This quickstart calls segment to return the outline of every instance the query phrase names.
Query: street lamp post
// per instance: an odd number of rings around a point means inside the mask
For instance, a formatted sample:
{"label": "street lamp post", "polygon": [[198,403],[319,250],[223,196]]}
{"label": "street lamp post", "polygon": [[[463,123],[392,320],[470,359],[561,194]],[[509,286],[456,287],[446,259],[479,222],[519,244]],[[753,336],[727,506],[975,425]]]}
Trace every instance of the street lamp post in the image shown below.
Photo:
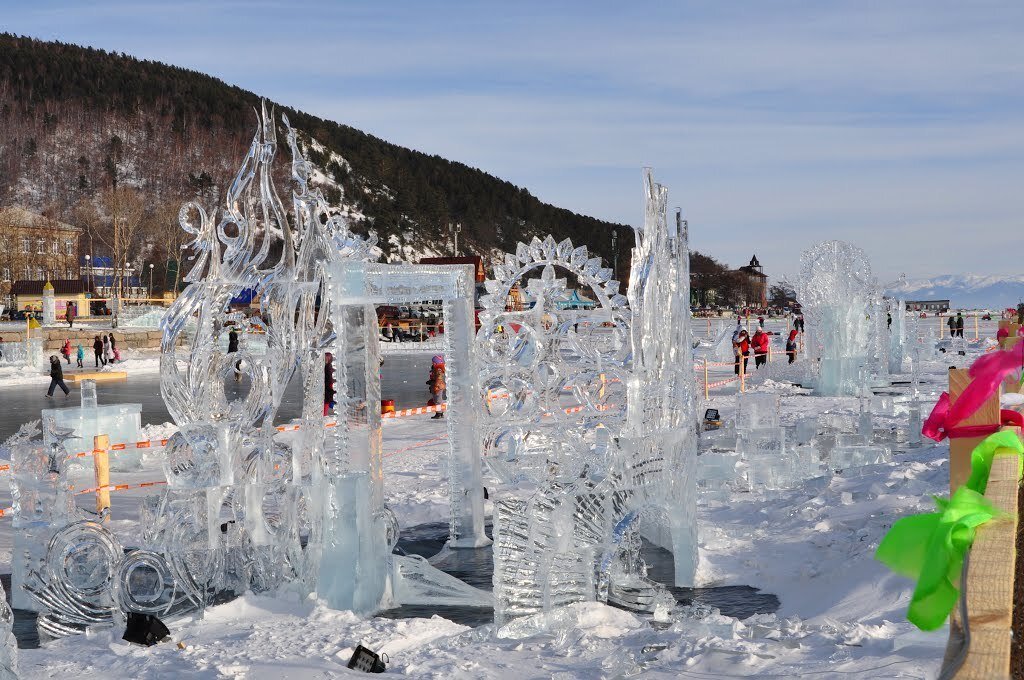
{"label": "street lamp post", "polygon": [[150,276],[150,280],[148,297],[150,300],[152,299],[153,287],[154,263],[149,263]]}
{"label": "street lamp post", "polygon": [[459,234],[462,230],[461,223],[456,223],[454,226],[449,223],[449,226],[452,231],[454,235],[454,251],[453,255],[457,257],[458,255],[458,238]]}
{"label": "street lamp post", "polygon": [[617,230],[613,229],[611,235],[611,242],[613,265],[613,278],[618,281],[617,266],[618,261],[617,252]]}

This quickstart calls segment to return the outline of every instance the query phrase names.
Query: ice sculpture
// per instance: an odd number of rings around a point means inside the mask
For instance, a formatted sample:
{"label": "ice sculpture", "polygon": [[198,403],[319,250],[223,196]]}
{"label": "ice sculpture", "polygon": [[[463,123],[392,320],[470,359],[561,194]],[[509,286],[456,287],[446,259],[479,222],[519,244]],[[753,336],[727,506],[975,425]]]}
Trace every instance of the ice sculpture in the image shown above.
{"label": "ice sculpture", "polygon": [[76,516],[67,471],[68,459],[61,442],[69,433],[65,431],[49,433],[50,444],[46,445],[32,437],[38,432],[38,421],[25,425],[2,446],[11,462],[10,486],[13,503],[12,602],[15,608],[42,611],[42,607],[27,593],[25,586],[31,579],[31,574],[42,569],[48,544],[56,529],[70,523]]}
{"label": "ice sculpture", "polygon": [[[274,438],[273,418],[287,384],[298,369],[309,387],[323,371],[323,347],[331,336],[329,300],[321,304],[324,266],[344,257],[366,258],[374,242],[354,237],[318,193],[306,185],[310,169],[299,152],[296,133],[284,122],[292,152],[291,211],[279,198],[272,176],[277,147],[275,124],[264,108],[258,129],[240,170],[227,193],[220,219],[193,202],[183,206],[179,217],[182,228],[194,237],[194,266],[185,278],[190,284],[162,320],[161,392],[179,428],[164,450],[167,489],[147,521],[144,550],[124,553],[109,530],[96,523],[69,523],[73,516],[39,518],[53,535],[45,565],[31,564],[33,580],[25,586],[46,611],[39,625],[53,636],[78,632],[92,622],[111,620],[115,612],[158,611],[166,615],[202,609],[211,593],[229,588],[267,590],[291,583],[305,593],[315,588],[321,538],[318,482],[324,462],[319,451],[300,443],[293,449]],[[261,315],[251,317],[230,310],[230,300],[245,289],[253,289],[261,300]],[[238,351],[228,352],[229,330],[264,332],[269,340],[257,351],[240,342]],[[316,412],[315,431],[323,432],[322,390],[306,390],[306,413]],[[104,408],[87,401],[77,415],[80,435]],[[59,427],[63,413],[47,413],[48,428]],[[66,453],[66,442],[53,443],[48,435],[46,446]],[[25,447],[28,460],[42,460],[43,453]],[[26,486],[22,498],[31,499],[36,490]],[[189,329],[190,344],[181,343]]]}
{"label": "ice sculpture", "polygon": [[374,305],[406,303],[426,299],[442,301],[445,324],[443,338],[447,372],[448,394],[446,416],[450,454],[448,460],[451,512],[449,548],[476,548],[491,543],[484,533],[483,488],[476,436],[477,411],[475,401],[478,388],[474,358],[473,270],[469,265],[389,265],[347,260],[326,267],[325,299],[330,301],[334,334],[325,348],[340,359],[335,367],[339,425],[324,434],[318,444],[326,463],[323,481],[327,490],[318,593],[333,607],[369,613],[387,605],[388,579],[395,604],[453,603],[489,606],[491,597],[450,577],[419,560],[391,555],[385,537],[394,517],[384,505],[382,468],[379,366],[379,338]]}
{"label": "ice sculpture", "polygon": [[828,241],[815,246],[802,253],[798,295],[807,324],[808,345],[812,356],[821,358],[815,389],[818,394],[831,396],[856,394],[868,381],[869,358],[875,333],[870,319],[879,315],[875,305],[874,284],[869,263],[862,249],[840,241]]}
{"label": "ice sculpture", "polygon": [[6,594],[1,584],[0,587],[0,680],[17,680],[18,676],[17,667],[17,646],[13,630],[13,612],[7,601]]}
{"label": "ice sculpture", "polygon": [[[609,599],[646,609],[664,600],[659,586],[646,578],[636,547],[642,514],[662,517],[664,524],[651,523],[648,537],[674,549],[677,585],[691,585],[696,563],[694,470],[696,449],[696,421],[689,320],[687,233],[678,219],[670,228],[666,215],[667,192],[645,171],[645,226],[638,232],[627,299],[607,269],[583,247],[535,238],[494,266],[495,279],[487,282],[479,333],[483,443],[486,463],[506,485],[495,492],[495,618],[498,623],[580,600]],[[567,282],[558,271],[568,272],[598,304],[595,310],[569,313],[556,304],[565,297]],[[535,304],[525,311],[506,310],[506,296],[531,273],[540,275],[524,284]]]}

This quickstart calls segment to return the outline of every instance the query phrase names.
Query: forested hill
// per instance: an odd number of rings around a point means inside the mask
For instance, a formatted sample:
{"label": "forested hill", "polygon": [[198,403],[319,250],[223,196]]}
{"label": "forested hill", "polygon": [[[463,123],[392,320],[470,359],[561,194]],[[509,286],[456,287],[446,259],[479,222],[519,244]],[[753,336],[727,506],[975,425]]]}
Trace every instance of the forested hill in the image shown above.
{"label": "forested hill", "polygon": [[[211,203],[232,177],[252,137],[259,96],[202,73],[90,48],[0,34],[0,205],[20,204],[75,223],[75,213],[113,187],[135,187],[149,205],[170,207],[197,195]],[[460,250],[482,253],[513,249],[516,241],[551,232],[609,257],[611,229],[618,228],[620,263],[628,263],[632,237],[630,229],[543,203],[524,189],[461,163],[403,148],[352,128],[274,103],[278,113],[286,112],[293,126],[306,136],[308,157],[326,173],[320,180],[331,202],[346,204],[357,231],[375,231],[388,255],[448,254],[448,222],[461,223]],[[164,209],[168,228],[173,228],[174,210]],[[287,152],[278,155],[283,176]]]}

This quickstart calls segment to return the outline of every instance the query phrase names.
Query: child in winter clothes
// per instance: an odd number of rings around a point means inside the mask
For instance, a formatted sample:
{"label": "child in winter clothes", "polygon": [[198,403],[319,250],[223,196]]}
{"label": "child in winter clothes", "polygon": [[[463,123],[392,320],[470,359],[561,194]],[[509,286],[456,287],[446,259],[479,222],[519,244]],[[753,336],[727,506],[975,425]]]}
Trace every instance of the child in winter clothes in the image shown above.
{"label": "child in winter clothes", "polygon": [[76,353],[77,365],[78,368],[83,368],[84,354],[84,349],[82,345],[78,344]]}
{"label": "child in winter clothes", "polygon": [[61,353],[65,358],[68,365],[70,365],[71,345],[70,340],[66,338],[64,345],[62,346]]}
{"label": "child in winter clothes", "polygon": [[[446,396],[446,378],[445,380],[446,369],[443,357],[439,355],[432,357],[432,364],[427,384],[433,399],[434,405],[439,407],[443,404]],[[443,418],[443,412],[439,411],[431,418],[436,419]]]}
{"label": "child in winter clothes", "polygon": [[790,333],[786,345],[786,352],[788,356],[788,363],[792,364],[796,361],[797,345],[797,339],[798,331],[794,329],[790,331]]}

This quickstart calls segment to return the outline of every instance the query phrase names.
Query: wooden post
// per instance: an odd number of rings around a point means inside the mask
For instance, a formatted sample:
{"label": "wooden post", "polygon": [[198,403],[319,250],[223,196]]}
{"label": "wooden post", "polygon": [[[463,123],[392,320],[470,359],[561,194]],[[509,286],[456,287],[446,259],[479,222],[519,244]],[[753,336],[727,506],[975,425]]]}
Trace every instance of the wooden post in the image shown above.
{"label": "wooden post", "polygon": [[994,457],[985,496],[1003,515],[979,527],[971,550],[966,583],[966,593],[971,640],[966,659],[954,677],[958,680],[984,680],[1010,677],[1015,565],[1015,545],[1018,517],[1018,454],[1010,449],[998,449]]}
{"label": "wooden post", "polygon": [[704,388],[705,400],[709,399],[709,389],[708,384],[709,380],[708,373],[708,361],[706,357],[703,360],[703,374]]}
{"label": "wooden post", "polygon": [[943,335],[944,331],[943,330],[942,313],[940,312],[936,315],[939,323],[938,338],[939,340],[943,339]]}
{"label": "wooden post", "polygon": [[975,312],[974,316],[975,334],[975,339],[976,341],[980,339],[979,320],[979,313]]}
{"label": "wooden post", "polygon": [[750,334],[750,312],[748,308],[746,315],[746,329],[749,337]]}
{"label": "wooden post", "polygon": [[[954,491],[967,481],[970,475],[971,454],[973,450],[985,437],[951,438],[949,463],[950,477],[950,493]],[[1002,392],[1002,387],[987,399],[979,410],[956,426],[998,426],[1000,422],[1000,400]],[[949,385],[950,405],[954,405],[961,394],[971,382],[967,369],[954,369],[949,369]]]}
{"label": "wooden post", "polygon": [[739,357],[740,392],[745,392],[745,381],[746,365],[746,356],[741,354]]}
{"label": "wooden post", "polygon": [[93,455],[96,486],[100,489],[96,493],[96,509],[102,523],[109,523],[110,492],[107,488],[110,484],[109,451],[110,442],[108,435],[95,435],[94,440],[94,448]]}

